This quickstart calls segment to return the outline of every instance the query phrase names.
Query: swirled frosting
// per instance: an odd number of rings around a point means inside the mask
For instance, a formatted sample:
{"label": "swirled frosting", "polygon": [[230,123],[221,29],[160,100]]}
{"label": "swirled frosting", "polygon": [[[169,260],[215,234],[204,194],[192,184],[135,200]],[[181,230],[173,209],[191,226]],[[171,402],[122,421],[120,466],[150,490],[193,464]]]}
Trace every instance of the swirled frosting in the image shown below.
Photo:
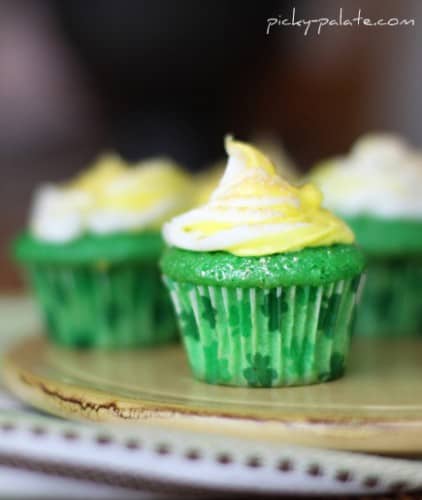
{"label": "swirled frosting", "polygon": [[422,218],[422,156],[402,140],[394,135],[386,134],[372,134],[363,137],[355,143],[348,155],[325,161],[316,166],[309,178],[319,186],[324,195],[324,206],[338,213],[346,216],[355,215],[373,215],[389,218]]}
{"label": "swirled frosting", "polygon": [[350,230],[343,222],[321,207],[322,196],[318,189],[309,184],[299,188],[291,185],[277,174],[275,167],[267,157],[256,148],[228,137],[226,141],[226,150],[229,157],[225,172],[218,186],[206,204],[174,218],[163,226],[164,238],[169,245],[194,251],[208,251],[223,250],[239,256],[257,256],[299,250],[306,247],[330,245],[336,243],[350,243],[355,238]]}
{"label": "swirled frosting", "polygon": [[70,182],[58,185],[52,184],[41,186],[35,195],[30,221],[30,228],[33,235],[40,239],[55,242],[65,242],[75,239],[87,232],[98,234],[126,231],[135,231],[150,228],[160,228],[165,219],[171,217],[186,208],[189,204],[191,185],[191,178],[170,160],[158,158],[141,162],[132,166],[128,165],[116,155],[104,155],[99,158],[93,167],[84,172]]}
{"label": "swirled frosting", "polygon": [[[299,175],[294,164],[280,143],[275,138],[267,134],[256,136],[252,142],[266,155],[270,157],[275,166],[277,173],[290,182],[298,181]],[[195,206],[201,205],[207,202],[213,192],[217,187],[220,180],[223,175],[225,167],[225,161],[221,159],[210,166],[202,172],[196,175],[195,182]]]}

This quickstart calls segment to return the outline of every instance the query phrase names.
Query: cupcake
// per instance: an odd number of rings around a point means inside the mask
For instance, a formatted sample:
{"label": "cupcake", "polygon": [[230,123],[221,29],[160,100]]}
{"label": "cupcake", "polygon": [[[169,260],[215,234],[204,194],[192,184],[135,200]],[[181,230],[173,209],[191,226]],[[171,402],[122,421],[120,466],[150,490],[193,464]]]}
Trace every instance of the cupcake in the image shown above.
{"label": "cupcake", "polygon": [[255,147],[226,138],[226,148],[229,158],[225,173],[208,203],[174,218],[163,226],[163,234],[168,246],[161,260],[162,271],[173,302],[190,365],[195,377],[208,383],[240,386],[267,387],[317,383],[340,377],[344,372],[349,344],[349,335],[363,264],[362,253],[353,245],[354,235],[343,222],[321,208],[321,193],[311,185],[293,187],[278,175],[272,162]]}
{"label": "cupcake", "polygon": [[364,137],[356,142],[348,155],[323,162],[312,171],[311,178],[321,189],[324,194],[325,206],[346,220],[355,233],[358,242],[368,256],[367,280],[356,322],[356,334],[367,336],[395,336],[422,334],[422,309],[421,305],[422,283],[422,157],[399,138],[392,135],[378,134]]}
{"label": "cupcake", "polygon": [[25,268],[41,308],[49,336],[55,343],[66,346],[116,348],[159,344],[176,339],[177,330],[172,309],[160,277],[157,263],[163,247],[160,229],[164,220],[187,208],[191,186],[190,178],[175,164],[165,159],[148,160],[131,166],[115,155],[107,155],[99,158],[95,165],[68,183],[42,185],[35,194],[28,230],[17,238],[14,249],[16,258]]}

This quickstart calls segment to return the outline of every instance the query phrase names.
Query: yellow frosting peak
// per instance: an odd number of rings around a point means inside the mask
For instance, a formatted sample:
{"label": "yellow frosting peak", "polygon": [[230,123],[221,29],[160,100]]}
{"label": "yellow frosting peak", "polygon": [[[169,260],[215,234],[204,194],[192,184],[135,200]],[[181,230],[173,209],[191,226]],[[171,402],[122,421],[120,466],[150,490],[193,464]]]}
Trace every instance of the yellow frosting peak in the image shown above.
{"label": "yellow frosting peak", "polygon": [[[98,159],[91,168],[81,174],[65,186],[65,189],[81,191],[91,196],[93,205],[97,208],[127,212],[145,210],[159,203],[183,198],[183,207],[187,207],[186,196],[191,186],[191,178],[179,166],[169,159],[160,157],[145,160],[132,165],[126,163],[118,156],[114,154],[105,154]],[[170,215],[174,215],[174,210]],[[161,218],[157,223],[161,223]]]}
{"label": "yellow frosting peak", "polygon": [[40,237],[47,240],[66,241],[77,237],[86,232],[97,233],[106,233],[124,231],[137,231],[145,229],[160,229],[163,222],[192,205],[192,179],[176,164],[167,158],[155,158],[132,164],[128,164],[118,156],[113,154],[107,154],[102,156],[88,169],[69,182],[58,186],[52,185],[45,186],[37,193],[32,212],[31,221],[32,231]]}
{"label": "yellow frosting peak", "polygon": [[175,218],[164,227],[164,235],[168,244],[196,251],[226,250],[234,254],[255,256],[299,250],[311,246],[323,246],[339,243],[351,243],[354,239],[353,233],[342,221],[321,207],[322,197],[321,192],[311,184],[296,188],[279,176],[272,162],[260,151],[251,145],[233,140],[230,136],[224,141],[229,158],[225,172],[218,186],[206,204]]}
{"label": "yellow frosting peak", "polygon": [[174,163],[166,158],[158,158],[141,162],[121,173],[110,185],[106,186],[102,196],[99,200],[100,205],[126,211],[147,209],[159,203],[172,203],[175,207],[169,209],[163,216],[156,220],[156,224],[160,225],[164,219],[190,205],[189,201],[191,186],[191,177]]}
{"label": "yellow frosting peak", "polygon": [[270,174],[274,174],[276,170],[274,164],[263,153],[253,146],[243,142],[234,140],[232,136],[228,135],[225,138],[225,148],[228,155],[237,158],[244,163],[245,166],[249,168],[258,168],[264,170]]}
{"label": "yellow frosting peak", "polygon": [[[258,148],[243,142],[235,141],[232,136],[228,135],[225,138],[225,147],[229,156],[233,155],[238,157],[240,161],[243,161],[252,168],[263,168],[270,173],[277,172],[283,179],[290,180],[297,179],[297,175],[291,162],[281,147],[278,142],[267,136],[257,137],[257,144],[262,144],[262,147]],[[196,175],[195,180],[195,187],[194,206],[199,206],[209,201],[210,197],[218,185],[224,173],[225,167],[225,160],[219,160],[204,171]],[[269,156],[277,162],[269,161],[268,156]],[[267,152],[271,152],[271,154],[267,156]]]}
{"label": "yellow frosting peak", "polygon": [[323,199],[322,193],[315,185],[311,184],[306,184],[300,188],[299,193],[302,205],[306,206],[307,204],[310,208],[312,207],[317,209],[321,206]]}
{"label": "yellow frosting peak", "polygon": [[98,193],[103,188],[126,171],[128,167],[121,157],[115,154],[109,153],[101,156],[97,159],[92,167],[85,171],[79,174],[76,178],[65,185],[67,188],[80,190],[90,193]]}

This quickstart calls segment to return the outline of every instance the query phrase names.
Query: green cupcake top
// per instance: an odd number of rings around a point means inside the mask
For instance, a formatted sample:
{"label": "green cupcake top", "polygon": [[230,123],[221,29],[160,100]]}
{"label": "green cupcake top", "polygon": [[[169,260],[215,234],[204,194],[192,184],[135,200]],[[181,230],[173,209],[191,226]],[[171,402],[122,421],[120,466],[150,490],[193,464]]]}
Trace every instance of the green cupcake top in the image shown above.
{"label": "green cupcake top", "polygon": [[28,232],[22,233],[15,241],[13,246],[14,254],[17,260],[26,263],[32,263],[65,264],[76,265],[92,263],[117,263],[131,261],[157,259],[161,253],[163,248],[162,237],[158,231],[146,231],[141,233],[131,232],[98,235],[86,234],[74,240],[64,243],[55,243],[42,241],[34,237]]}
{"label": "green cupcake top", "polygon": [[204,285],[215,285],[231,287],[247,288],[251,287],[268,288],[279,286],[304,285],[318,286],[343,279],[351,278],[361,273],[364,267],[364,258],[360,250],[355,245],[334,245],[320,247],[306,248],[300,251],[257,257],[236,256],[227,252],[196,252],[175,248],[167,248],[161,260],[161,267],[164,274],[178,281]]}
{"label": "green cupcake top", "polygon": [[357,240],[365,252],[370,256],[405,256],[418,255],[422,257],[422,220],[397,218],[388,219],[367,215],[343,217],[354,232]]}

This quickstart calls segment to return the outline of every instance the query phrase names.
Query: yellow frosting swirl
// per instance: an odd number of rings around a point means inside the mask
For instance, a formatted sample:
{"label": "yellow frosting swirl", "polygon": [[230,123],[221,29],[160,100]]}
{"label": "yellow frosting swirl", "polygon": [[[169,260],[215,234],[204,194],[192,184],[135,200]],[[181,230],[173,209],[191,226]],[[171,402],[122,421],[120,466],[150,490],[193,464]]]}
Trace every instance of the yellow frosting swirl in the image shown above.
{"label": "yellow frosting swirl", "polygon": [[[271,158],[279,175],[291,182],[295,183],[299,176],[295,166],[279,142],[269,135],[261,135],[254,138],[253,143],[266,155]],[[202,172],[195,176],[195,194],[194,205],[197,206],[207,203],[212,194],[217,187],[223,175],[225,168],[225,161],[221,159],[210,166]]]}
{"label": "yellow frosting swirl", "polygon": [[312,246],[323,246],[339,243],[350,243],[354,241],[353,233],[342,221],[321,207],[322,196],[319,190],[311,184],[300,187],[294,187],[278,175],[272,162],[261,152],[252,146],[227,137],[225,145],[229,160],[224,174],[218,186],[206,204],[174,218],[164,225],[163,232],[166,241],[170,245],[195,251],[208,251],[223,250],[241,256],[256,256],[300,250]]}
{"label": "yellow frosting swirl", "polygon": [[92,167],[68,183],[44,186],[37,192],[31,218],[31,229],[36,236],[42,239],[53,241],[67,241],[75,238],[86,232],[101,233],[152,228],[159,229],[164,221],[190,206],[192,179],[173,162],[164,158],[156,158],[129,165],[116,155],[108,154],[100,157]]}

